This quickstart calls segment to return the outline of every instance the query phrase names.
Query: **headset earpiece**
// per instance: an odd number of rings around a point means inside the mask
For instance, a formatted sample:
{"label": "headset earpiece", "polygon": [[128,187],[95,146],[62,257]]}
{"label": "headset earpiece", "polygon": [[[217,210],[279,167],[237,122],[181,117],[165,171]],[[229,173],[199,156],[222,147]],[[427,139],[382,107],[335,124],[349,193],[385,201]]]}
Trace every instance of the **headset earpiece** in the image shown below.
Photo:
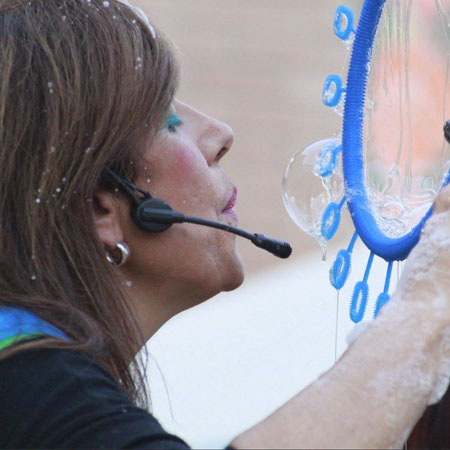
{"label": "headset earpiece", "polygon": [[154,198],[148,198],[140,201],[140,203],[132,209],[132,215],[138,227],[151,232],[161,232],[170,228],[174,222],[169,219],[165,223],[152,220],[161,216],[161,213],[168,213],[170,215],[173,210],[171,206],[166,202],[160,199]]}

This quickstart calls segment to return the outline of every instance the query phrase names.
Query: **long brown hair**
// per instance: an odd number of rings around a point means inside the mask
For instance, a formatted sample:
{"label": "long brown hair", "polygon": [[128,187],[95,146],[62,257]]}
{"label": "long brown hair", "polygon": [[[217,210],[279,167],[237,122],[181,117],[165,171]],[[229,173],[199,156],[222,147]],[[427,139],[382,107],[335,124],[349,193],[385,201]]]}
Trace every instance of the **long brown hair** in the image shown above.
{"label": "long brown hair", "polygon": [[143,340],[115,268],[108,263],[94,224],[93,197],[97,188],[111,189],[105,178],[105,167],[113,167],[133,179],[137,148],[141,140],[150,138],[157,132],[165,118],[176,88],[177,67],[168,44],[159,31],[155,33],[131,8],[115,0],[0,0],[0,305],[24,308],[58,327],[70,338],[70,342],[48,338],[24,342],[1,352],[2,359],[25,348],[55,347],[84,352],[112,374],[131,398],[138,402],[144,376],[135,378],[133,366],[129,366]]}

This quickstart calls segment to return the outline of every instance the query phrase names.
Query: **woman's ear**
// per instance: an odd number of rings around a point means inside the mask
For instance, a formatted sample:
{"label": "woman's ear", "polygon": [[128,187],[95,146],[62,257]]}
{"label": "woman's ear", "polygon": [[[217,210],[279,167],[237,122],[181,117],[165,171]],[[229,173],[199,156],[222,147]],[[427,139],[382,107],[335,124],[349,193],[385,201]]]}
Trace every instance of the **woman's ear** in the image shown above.
{"label": "woman's ear", "polygon": [[95,191],[93,202],[94,208],[94,220],[99,238],[105,247],[113,249],[115,248],[117,243],[123,241],[124,235],[121,224],[120,203],[119,199],[111,193],[106,191]]}

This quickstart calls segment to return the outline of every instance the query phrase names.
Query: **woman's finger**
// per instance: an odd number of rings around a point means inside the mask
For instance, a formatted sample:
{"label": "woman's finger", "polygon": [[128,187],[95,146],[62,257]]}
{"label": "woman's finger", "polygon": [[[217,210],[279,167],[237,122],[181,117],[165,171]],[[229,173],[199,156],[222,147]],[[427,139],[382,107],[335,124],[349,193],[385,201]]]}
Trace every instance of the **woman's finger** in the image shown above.
{"label": "woman's finger", "polygon": [[434,202],[433,208],[434,214],[445,212],[450,210],[450,185],[449,185],[442,190],[436,198]]}

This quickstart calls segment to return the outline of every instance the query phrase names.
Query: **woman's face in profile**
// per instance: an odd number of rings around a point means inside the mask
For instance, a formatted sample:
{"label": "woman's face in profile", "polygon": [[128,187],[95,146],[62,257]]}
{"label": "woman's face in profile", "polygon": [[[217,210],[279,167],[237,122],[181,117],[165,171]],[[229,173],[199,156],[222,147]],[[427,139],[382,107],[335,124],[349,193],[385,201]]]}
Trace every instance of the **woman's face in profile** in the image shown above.
{"label": "woman's face in profile", "polygon": [[[232,209],[236,198],[236,189],[221,167],[221,159],[229,150],[233,141],[233,132],[229,126],[202,113],[179,101],[175,101],[172,105],[168,121],[150,145],[145,145],[142,150],[142,159],[139,165],[137,184],[148,191],[155,197],[165,200],[175,209],[187,215],[197,216],[235,226],[238,218]],[[232,290],[243,282],[243,268],[235,246],[235,236],[226,232],[193,224],[175,224],[167,231],[160,233],[152,233],[141,231],[130,222],[125,238],[130,246],[132,253],[129,265],[134,275],[138,275],[144,283],[155,285],[169,283],[174,294],[181,291],[191,299],[185,301],[197,303],[225,290]]]}

